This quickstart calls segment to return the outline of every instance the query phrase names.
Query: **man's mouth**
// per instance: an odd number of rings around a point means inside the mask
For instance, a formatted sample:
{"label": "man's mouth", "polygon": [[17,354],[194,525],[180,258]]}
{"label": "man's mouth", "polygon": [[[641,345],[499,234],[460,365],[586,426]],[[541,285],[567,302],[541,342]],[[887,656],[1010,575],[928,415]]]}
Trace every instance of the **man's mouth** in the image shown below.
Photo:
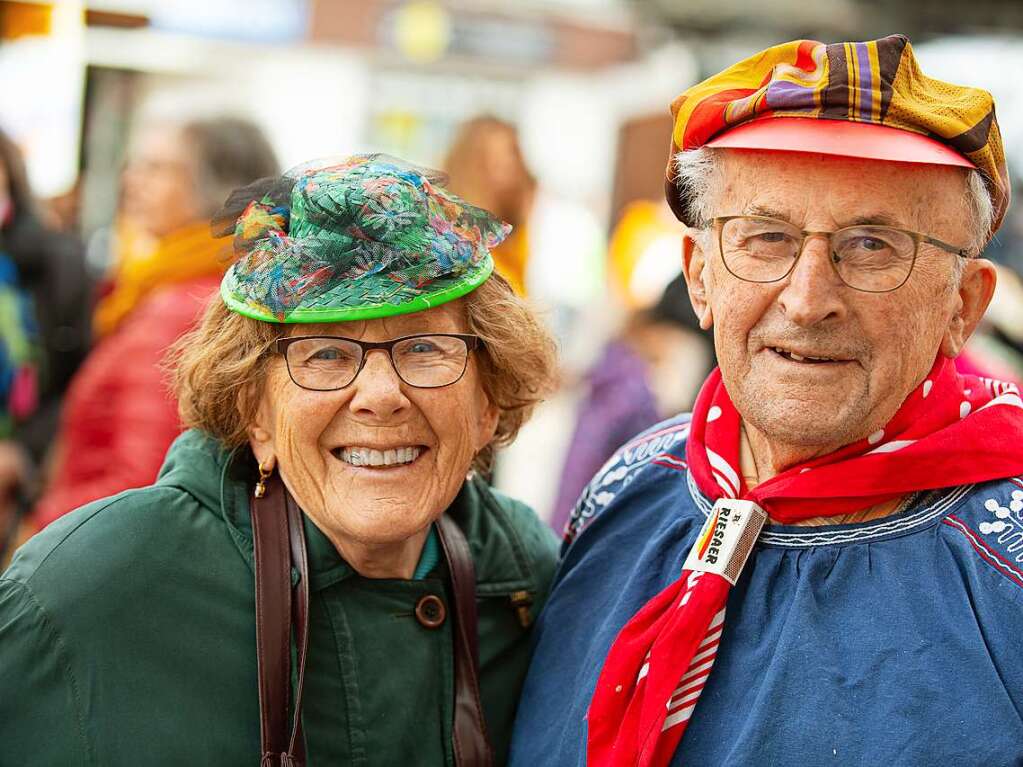
{"label": "man's mouth", "polygon": [[773,347],[768,347],[771,351],[787,360],[799,363],[810,364],[841,363],[850,361],[848,358],[817,353],[799,353],[793,350],[782,347],[775,346]]}
{"label": "man's mouth", "polygon": [[416,461],[427,448],[422,445],[409,445],[380,449],[358,446],[349,446],[334,448],[331,452],[339,460],[350,465],[360,467],[385,468],[408,465]]}

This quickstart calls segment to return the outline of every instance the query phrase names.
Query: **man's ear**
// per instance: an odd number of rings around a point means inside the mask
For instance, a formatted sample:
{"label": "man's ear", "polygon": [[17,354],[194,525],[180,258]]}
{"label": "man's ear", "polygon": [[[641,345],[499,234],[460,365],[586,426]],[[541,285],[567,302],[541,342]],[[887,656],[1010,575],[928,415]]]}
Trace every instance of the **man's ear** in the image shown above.
{"label": "man's ear", "polygon": [[683,243],[683,272],[686,280],[691,303],[695,313],[699,319],[700,327],[705,330],[709,330],[713,324],[712,312],[708,298],[708,293],[706,281],[708,266],[699,231],[689,228],[684,232]]}
{"label": "man's ear", "polygon": [[954,358],[958,356],[983,316],[993,296],[997,279],[996,267],[988,259],[972,259],[967,262],[956,296],[954,310],[949,324],[942,338],[941,351],[947,358]]}

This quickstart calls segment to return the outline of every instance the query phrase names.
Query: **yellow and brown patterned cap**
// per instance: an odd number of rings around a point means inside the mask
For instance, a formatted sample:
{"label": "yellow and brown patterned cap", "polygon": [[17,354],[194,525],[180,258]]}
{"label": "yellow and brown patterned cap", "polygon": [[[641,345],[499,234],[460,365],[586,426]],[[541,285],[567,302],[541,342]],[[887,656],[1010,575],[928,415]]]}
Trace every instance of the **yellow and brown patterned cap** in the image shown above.
{"label": "yellow and brown patterned cap", "polygon": [[[992,97],[987,91],[932,79],[922,74],[907,37],[894,35],[873,41],[826,44],[805,39],[774,46],[732,66],[683,92],[671,105],[674,124],[665,185],[667,199],[677,217],[688,225],[688,206],[675,181],[675,154],[708,145],[742,146],[723,140],[722,133],[770,118],[805,118],[791,121],[792,127],[814,121],[820,126],[812,133],[823,134],[823,127],[841,128],[842,138],[823,147],[802,140],[796,147],[791,141],[771,144],[782,131],[747,131],[758,134],[751,148],[805,151],[899,161],[968,165],[954,160],[950,148],[983,173],[994,208],[993,232],[1000,226],[1010,199],[1010,184]],[[847,139],[852,124],[874,128],[860,140]],[[877,130],[878,125],[894,130]]]}

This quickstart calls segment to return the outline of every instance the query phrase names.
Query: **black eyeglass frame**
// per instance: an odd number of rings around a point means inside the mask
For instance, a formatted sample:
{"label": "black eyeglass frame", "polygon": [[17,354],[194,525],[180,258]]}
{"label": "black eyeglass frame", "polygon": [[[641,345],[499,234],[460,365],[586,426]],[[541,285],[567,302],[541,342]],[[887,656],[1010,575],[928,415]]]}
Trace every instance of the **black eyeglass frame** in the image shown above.
{"label": "black eyeglass frame", "polygon": [[[900,288],[907,282],[913,271],[921,242],[932,245],[959,257],[970,259],[977,258],[966,248],[961,248],[924,233],[892,226],[876,224],[854,225],[831,231],[799,230],[802,236],[799,248],[793,262],[785,273],[778,277],[768,280],[754,280],[739,276],[733,271],[724,255],[723,242],[723,233],[724,225],[731,220],[744,219],[768,222],[776,222],[797,229],[796,225],[784,220],[766,216],[748,215],[734,215],[711,218],[709,224],[717,228],[718,236],[719,253],[726,270],[733,276],[740,280],[757,284],[769,284],[783,280],[791,274],[803,253],[809,236],[827,236],[830,256],[829,261],[836,274],[844,285],[858,291],[877,294],[891,292]],[[861,229],[866,227],[876,227],[898,232],[910,236],[914,243],[914,251],[908,271],[902,281],[894,287],[881,290],[869,290],[849,284],[843,277],[838,269],[833,243],[834,235],[850,229]]]}
{"label": "black eyeglass frame", "polygon": [[[291,336],[277,339],[274,345],[274,352],[283,356],[290,378],[295,385],[309,391],[337,391],[348,387],[355,381],[365,365],[369,352],[376,350],[385,351],[396,375],[406,384],[415,388],[430,389],[441,388],[455,384],[464,377],[470,353],[478,349],[482,342],[479,336],[468,334],[446,333],[418,333],[397,338],[382,342],[368,342],[343,336],[325,335]],[[462,370],[454,381],[434,386],[423,386],[409,382],[399,372],[393,356],[393,347],[400,343],[414,338],[443,337],[460,339],[466,346],[466,355]],[[361,355],[358,367],[350,380],[343,385],[329,388],[316,388],[303,385],[296,381],[291,369],[287,351],[288,347],[297,342],[308,340],[331,340],[348,342],[357,345],[360,349]]]}

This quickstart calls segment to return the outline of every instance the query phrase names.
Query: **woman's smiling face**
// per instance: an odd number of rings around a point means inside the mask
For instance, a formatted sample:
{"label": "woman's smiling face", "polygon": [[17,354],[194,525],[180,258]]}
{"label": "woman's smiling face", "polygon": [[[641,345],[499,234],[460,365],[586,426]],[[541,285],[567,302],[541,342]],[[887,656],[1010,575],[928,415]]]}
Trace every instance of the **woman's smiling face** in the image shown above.
{"label": "woman's smiling face", "polygon": [[[256,421],[250,428],[250,443],[259,462],[275,461],[283,480],[302,509],[339,550],[352,546],[374,546],[398,543],[420,533],[448,507],[460,489],[476,453],[492,440],[499,413],[484,393],[474,355],[470,353],[464,376],[454,384],[434,389],[413,388],[398,377],[386,352],[368,352],[363,368],[351,385],[337,391],[309,391],[292,382],[283,357],[275,357],[263,389]],[[336,335],[371,342],[381,342],[418,333],[467,333],[464,304],[460,299],[423,312],[358,322],[292,326],[288,335]]]}

